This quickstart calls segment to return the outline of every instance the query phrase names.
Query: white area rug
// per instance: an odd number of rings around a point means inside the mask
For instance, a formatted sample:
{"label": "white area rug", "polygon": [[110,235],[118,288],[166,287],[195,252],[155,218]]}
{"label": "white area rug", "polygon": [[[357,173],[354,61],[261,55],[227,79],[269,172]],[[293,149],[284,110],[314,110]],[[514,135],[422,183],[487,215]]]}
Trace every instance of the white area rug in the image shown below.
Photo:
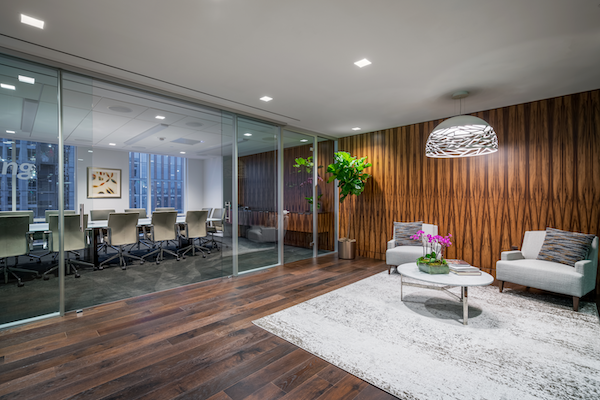
{"label": "white area rug", "polygon": [[462,326],[462,305],[443,292],[404,286],[404,302],[400,301],[400,276],[386,271],[253,322],[259,326],[276,335],[402,399],[600,399],[600,325],[595,304],[582,302],[580,313],[573,313],[571,299],[548,295],[535,295],[506,289],[500,294],[497,287],[474,287],[469,289],[469,326]]}

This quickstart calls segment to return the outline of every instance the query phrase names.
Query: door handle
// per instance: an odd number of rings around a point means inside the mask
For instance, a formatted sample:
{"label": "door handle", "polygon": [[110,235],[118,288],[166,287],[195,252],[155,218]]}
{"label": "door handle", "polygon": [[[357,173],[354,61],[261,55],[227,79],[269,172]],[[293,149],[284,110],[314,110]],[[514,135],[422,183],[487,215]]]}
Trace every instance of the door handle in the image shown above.
{"label": "door handle", "polygon": [[83,232],[84,232],[84,205],[82,202],[79,206],[80,222],[80,231]]}

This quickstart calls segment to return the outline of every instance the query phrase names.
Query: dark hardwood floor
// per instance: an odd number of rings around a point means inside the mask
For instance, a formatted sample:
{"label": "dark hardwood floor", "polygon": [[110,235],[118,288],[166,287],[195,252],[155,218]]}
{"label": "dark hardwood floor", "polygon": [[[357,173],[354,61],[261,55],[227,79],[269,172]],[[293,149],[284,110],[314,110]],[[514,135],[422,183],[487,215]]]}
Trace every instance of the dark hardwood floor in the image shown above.
{"label": "dark hardwood floor", "polygon": [[277,399],[393,399],[396,398],[291,344],[253,325],[251,321],[388,269],[384,262],[370,259],[338,260],[337,254],[298,262],[240,277],[218,279],[85,309],[82,316],[69,312],[65,317],[46,320],[0,332],[0,399],[139,399],[159,399],[186,398],[219,400],[254,399],[260,400]]}

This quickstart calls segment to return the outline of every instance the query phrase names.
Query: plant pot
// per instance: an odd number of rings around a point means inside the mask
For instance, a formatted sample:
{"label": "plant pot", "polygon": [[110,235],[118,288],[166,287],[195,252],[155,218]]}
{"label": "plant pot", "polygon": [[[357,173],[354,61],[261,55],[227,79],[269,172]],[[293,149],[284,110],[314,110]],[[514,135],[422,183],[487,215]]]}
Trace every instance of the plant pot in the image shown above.
{"label": "plant pot", "polygon": [[431,274],[449,274],[449,267],[447,264],[441,265],[434,265],[428,262],[426,262],[418,260],[417,263],[419,270],[426,273]]}
{"label": "plant pot", "polygon": [[347,239],[343,240],[338,240],[338,255],[339,259],[355,259],[356,255],[356,240],[354,239],[350,240]]}

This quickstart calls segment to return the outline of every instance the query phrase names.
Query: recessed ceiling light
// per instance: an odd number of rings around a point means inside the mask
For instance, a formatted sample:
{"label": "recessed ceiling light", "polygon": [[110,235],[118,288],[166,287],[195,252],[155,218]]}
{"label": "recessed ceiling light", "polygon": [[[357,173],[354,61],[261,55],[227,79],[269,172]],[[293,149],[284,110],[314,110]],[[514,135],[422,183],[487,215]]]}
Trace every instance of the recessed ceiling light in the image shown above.
{"label": "recessed ceiling light", "polygon": [[42,29],[44,28],[44,21],[35,18],[22,14],[21,15],[21,23],[22,23]]}
{"label": "recessed ceiling light", "polygon": [[268,102],[272,100],[274,99],[268,96],[264,96],[259,99],[266,102]]}
{"label": "recessed ceiling light", "polygon": [[162,120],[166,119],[165,118],[165,116],[158,115],[154,117],[157,119]]}
{"label": "recessed ceiling light", "polygon": [[5,141],[2,143],[8,145],[14,143],[11,141]]}
{"label": "recessed ceiling light", "polygon": [[78,159],[78,161],[85,161],[82,159]]}
{"label": "recessed ceiling light", "polygon": [[362,129],[359,127],[355,127],[351,129],[354,131],[357,131]]}
{"label": "recessed ceiling light", "polygon": [[181,151],[180,154],[186,154],[186,152],[185,151]]}
{"label": "recessed ceiling light", "polygon": [[252,134],[250,133],[244,133],[244,136],[252,136]]}
{"label": "recessed ceiling light", "polygon": [[6,89],[12,90],[16,90],[16,87],[13,85],[12,85],[1,83],[0,86],[1,88]]}
{"label": "recessed ceiling light", "polygon": [[30,84],[35,84],[35,78],[21,75],[18,75],[18,79],[21,83],[22,82]]}
{"label": "recessed ceiling light", "polygon": [[361,68],[365,67],[366,66],[372,64],[370,61],[365,58],[363,59],[358,61],[354,63],[356,65]]}
{"label": "recessed ceiling light", "polygon": [[93,150],[88,150],[88,153],[93,153]]}
{"label": "recessed ceiling light", "polygon": [[6,130],[6,133],[13,134],[17,133],[16,132],[11,130]]}
{"label": "recessed ceiling light", "polygon": [[109,143],[110,146],[116,146],[116,144],[114,143]]}
{"label": "recessed ceiling light", "polygon": [[308,142],[308,139],[302,139],[299,141],[304,142]]}

